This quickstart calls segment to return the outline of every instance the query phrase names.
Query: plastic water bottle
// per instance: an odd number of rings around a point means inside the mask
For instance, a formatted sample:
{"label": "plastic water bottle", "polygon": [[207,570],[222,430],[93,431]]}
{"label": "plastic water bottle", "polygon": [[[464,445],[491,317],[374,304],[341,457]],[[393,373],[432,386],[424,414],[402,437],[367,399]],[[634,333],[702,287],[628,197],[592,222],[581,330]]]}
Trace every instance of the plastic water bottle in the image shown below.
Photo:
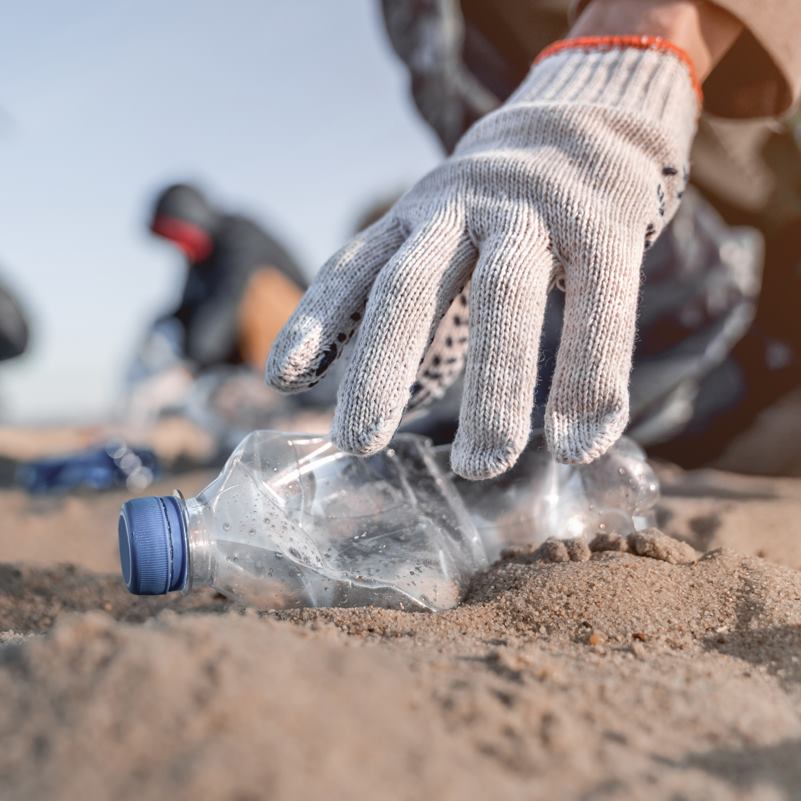
{"label": "plastic water bottle", "polygon": [[397,435],[391,447],[367,459],[344,454],[323,437],[258,431],[247,436],[230,457],[219,477],[194,498],[185,499],[180,495],[134,499],[123,504],[118,526],[122,573],[129,591],[139,594],[162,594],[209,585],[238,603],[264,609],[316,606],[376,606],[438,610],[452,607],[462,599],[474,574],[488,566],[506,544],[535,543],[549,536],[575,537],[613,529],[623,534],[652,524],[652,509],[658,497],[658,484],[639,447],[624,439],[592,466],[557,465],[536,438],[513,470],[500,478],[476,483],[459,479],[448,472],[448,448],[433,448],[427,439],[413,435]]}

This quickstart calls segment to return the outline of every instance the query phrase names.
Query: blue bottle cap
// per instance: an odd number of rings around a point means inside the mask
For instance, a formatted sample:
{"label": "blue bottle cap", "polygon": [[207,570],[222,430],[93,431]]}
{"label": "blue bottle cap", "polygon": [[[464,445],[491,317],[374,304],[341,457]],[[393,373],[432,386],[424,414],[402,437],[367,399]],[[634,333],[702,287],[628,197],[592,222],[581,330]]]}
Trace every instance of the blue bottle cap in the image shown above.
{"label": "blue bottle cap", "polygon": [[123,578],[129,592],[140,595],[160,595],[183,588],[186,583],[188,567],[188,551],[186,531],[180,500],[170,496],[136,498],[128,501],[121,508],[118,530],[121,567]]}

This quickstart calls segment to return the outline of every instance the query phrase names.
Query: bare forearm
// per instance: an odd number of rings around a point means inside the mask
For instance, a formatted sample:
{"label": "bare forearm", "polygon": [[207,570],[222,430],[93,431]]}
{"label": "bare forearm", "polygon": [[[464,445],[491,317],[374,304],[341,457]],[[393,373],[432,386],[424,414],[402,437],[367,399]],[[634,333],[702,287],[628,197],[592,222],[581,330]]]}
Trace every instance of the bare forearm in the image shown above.
{"label": "bare forearm", "polygon": [[705,0],[592,0],[570,31],[570,37],[630,35],[658,36],[673,42],[687,52],[693,61],[701,82],[709,74],[738,37],[742,29],[741,23],[734,16]]}

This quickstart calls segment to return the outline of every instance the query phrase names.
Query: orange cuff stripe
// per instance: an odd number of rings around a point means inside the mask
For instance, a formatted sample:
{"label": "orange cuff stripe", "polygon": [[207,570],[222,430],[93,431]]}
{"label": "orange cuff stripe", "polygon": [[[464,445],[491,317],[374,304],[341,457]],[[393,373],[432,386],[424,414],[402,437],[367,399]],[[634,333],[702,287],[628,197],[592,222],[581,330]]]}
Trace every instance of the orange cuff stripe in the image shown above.
{"label": "orange cuff stripe", "polygon": [[660,51],[671,54],[683,63],[688,70],[691,81],[701,107],[703,103],[703,94],[694,63],[686,51],[674,43],[666,39],[655,36],[623,35],[617,36],[579,37],[572,39],[560,40],[546,47],[535,59],[535,64],[550,56],[563,51],[572,49],[605,50],[631,48]]}

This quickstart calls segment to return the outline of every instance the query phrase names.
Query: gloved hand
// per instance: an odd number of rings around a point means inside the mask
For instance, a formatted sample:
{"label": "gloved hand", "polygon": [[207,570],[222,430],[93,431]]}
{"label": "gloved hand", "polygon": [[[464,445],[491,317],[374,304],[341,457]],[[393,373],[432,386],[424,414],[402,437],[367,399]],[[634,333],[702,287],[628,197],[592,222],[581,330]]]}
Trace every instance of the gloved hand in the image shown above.
{"label": "gloved hand", "polygon": [[[285,392],[301,391],[315,384],[358,327],[352,360],[339,391],[333,431],[334,442],[345,451],[369,455],[388,444],[413,393],[433,374],[433,383],[453,380],[447,369],[459,365],[469,337],[459,428],[452,451],[452,468],[461,476],[474,479],[495,476],[511,468],[528,441],[537,369],[538,346],[548,289],[556,280],[566,291],[564,329],[546,413],[546,438],[553,455],[562,462],[588,463],[604,453],[624,431],[628,416],[628,390],[643,253],[674,214],[687,181],[689,153],[701,97],[689,58],[674,45],[659,39],[627,37],[568,40],[549,47],[508,102],[470,128],[449,158],[406,193],[382,219],[358,235],[327,262],[274,345],[266,368],[268,383]],[[437,337],[438,326],[446,313],[452,333]],[[469,303],[459,296],[470,281]],[[438,351],[425,355],[433,341]]]}

